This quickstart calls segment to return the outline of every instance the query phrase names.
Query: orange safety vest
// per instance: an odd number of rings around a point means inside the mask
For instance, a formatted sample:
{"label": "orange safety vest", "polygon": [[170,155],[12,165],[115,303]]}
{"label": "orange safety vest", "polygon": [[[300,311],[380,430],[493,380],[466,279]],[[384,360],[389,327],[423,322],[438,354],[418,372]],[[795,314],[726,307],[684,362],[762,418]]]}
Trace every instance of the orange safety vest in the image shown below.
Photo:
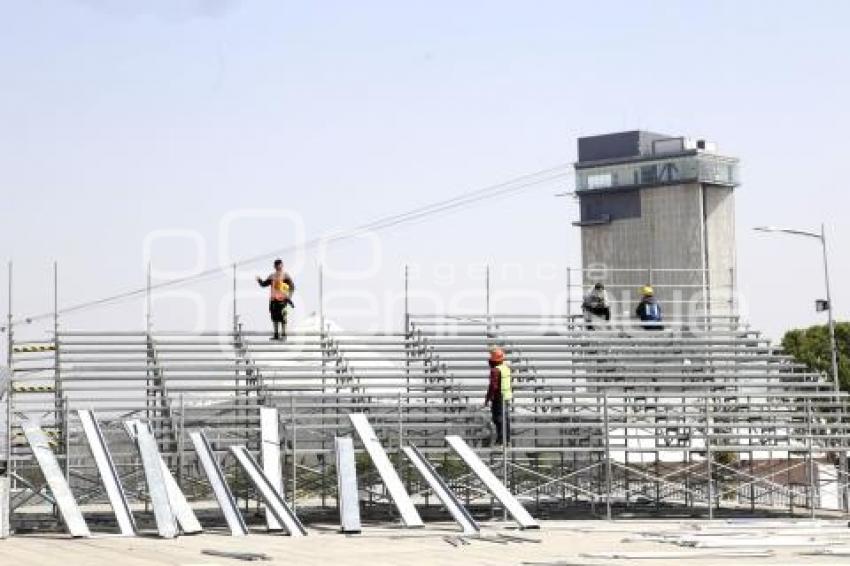
{"label": "orange safety vest", "polygon": [[284,280],[285,274],[275,274],[272,277],[272,282],[270,288],[270,299],[276,301],[282,301],[288,298],[290,289],[289,285]]}

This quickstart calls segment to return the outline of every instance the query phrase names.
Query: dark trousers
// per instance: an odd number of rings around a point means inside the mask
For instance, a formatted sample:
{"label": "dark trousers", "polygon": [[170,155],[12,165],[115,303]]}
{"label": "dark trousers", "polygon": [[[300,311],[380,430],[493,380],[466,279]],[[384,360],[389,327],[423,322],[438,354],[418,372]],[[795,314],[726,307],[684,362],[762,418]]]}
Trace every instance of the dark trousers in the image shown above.
{"label": "dark trousers", "polygon": [[286,335],[287,312],[286,308],[287,302],[283,301],[271,300],[269,306],[270,314],[273,325],[274,333],[274,337],[277,338],[282,335]]}
{"label": "dark trousers", "polygon": [[[604,318],[605,321],[610,321],[611,317],[611,312],[609,307],[586,307],[585,309],[586,313],[589,313],[596,316]],[[587,324],[586,327],[589,330],[593,330],[596,328],[591,324]]]}
{"label": "dark trousers", "polygon": [[610,321],[611,317],[611,312],[609,307],[588,307],[586,310],[592,314],[597,316],[602,317],[607,321]]}
{"label": "dark trousers", "polygon": [[498,397],[491,402],[491,413],[492,421],[496,429],[496,443],[500,445],[503,441],[503,418],[506,437],[506,442],[510,442],[511,433],[510,424],[510,416],[509,407],[505,406],[503,412],[503,403],[501,397]]}

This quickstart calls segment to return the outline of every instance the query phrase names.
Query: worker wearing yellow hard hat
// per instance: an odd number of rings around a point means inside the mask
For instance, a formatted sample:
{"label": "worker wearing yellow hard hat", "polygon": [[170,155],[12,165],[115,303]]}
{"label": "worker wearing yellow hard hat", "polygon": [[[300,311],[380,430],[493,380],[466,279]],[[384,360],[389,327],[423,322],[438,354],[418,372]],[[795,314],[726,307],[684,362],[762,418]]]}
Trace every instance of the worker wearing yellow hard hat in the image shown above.
{"label": "worker wearing yellow hard hat", "polygon": [[270,287],[269,309],[273,326],[273,333],[272,340],[286,340],[287,306],[295,307],[290,298],[295,289],[294,282],[288,273],[284,271],[282,259],[275,259],[274,264],[274,271],[265,279],[257,276],[257,281],[261,287]]}
{"label": "worker wearing yellow hard hat", "polygon": [[641,299],[635,311],[636,316],[641,322],[641,327],[646,330],[663,330],[661,307],[655,295],[655,291],[651,285],[645,285],[640,289]]}

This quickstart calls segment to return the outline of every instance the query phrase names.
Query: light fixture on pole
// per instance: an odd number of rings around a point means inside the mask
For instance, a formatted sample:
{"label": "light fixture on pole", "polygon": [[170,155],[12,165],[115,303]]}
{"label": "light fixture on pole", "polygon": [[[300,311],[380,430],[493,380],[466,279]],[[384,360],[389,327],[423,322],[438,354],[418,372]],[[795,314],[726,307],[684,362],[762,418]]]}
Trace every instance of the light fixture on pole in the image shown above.
{"label": "light fixture on pole", "polygon": [[[831,364],[833,375],[833,380],[836,402],[841,408],[839,396],[840,387],[839,382],[837,350],[835,338],[835,324],[833,314],[834,306],[831,299],[827,248],[824,224],[822,222],[820,233],[801,230],[770,227],[757,227],[753,229],[762,232],[776,232],[818,239],[821,242],[826,293],[826,300],[816,300],[816,310],[821,313],[824,309],[828,314],[828,326],[830,346]],[[846,452],[842,449],[839,453],[839,475],[848,473]],[[847,492],[846,483],[842,495],[842,508],[846,511],[850,506],[850,496]]]}
{"label": "light fixture on pole", "polygon": [[816,309],[819,313],[825,310],[828,314],[828,328],[830,345],[831,365],[835,392],[838,393],[840,388],[839,382],[837,350],[835,336],[835,323],[833,315],[834,306],[831,298],[827,248],[824,224],[821,224],[821,228],[820,233],[802,230],[780,228],[769,226],[765,226],[755,227],[754,230],[762,232],[777,233],[782,233],[818,239],[822,245],[823,265],[825,282],[826,298],[825,300],[820,299],[816,301]]}

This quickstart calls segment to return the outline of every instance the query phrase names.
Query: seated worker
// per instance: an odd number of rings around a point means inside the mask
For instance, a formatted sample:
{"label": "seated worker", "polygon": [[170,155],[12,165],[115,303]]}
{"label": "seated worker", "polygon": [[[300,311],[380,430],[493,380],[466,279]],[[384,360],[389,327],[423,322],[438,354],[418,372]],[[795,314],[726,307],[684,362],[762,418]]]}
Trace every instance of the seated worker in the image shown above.
{"label": "seated worker", "polygon": [[582,304],[582,309],[588,330],[594,330],[592,323],[595,317],[600,317],[609,322],[611,318],[611,311],[607,291],[602,283],[597,282],[589,293],[585,297]]}
{"label": "seated worker", "polygon": [[257,276],[257,281],[261,287],[270,287],[270,296],[269,309],[273,326],[273,333],[272,340],[286,340],[287,306],[295,307],[290,298],[295,289],[294,283],[289,274],[284,271],[282,259],[275,259],[274,264],[274,271],[265,280]]}
{"label": "seated worker", "polygon": [[654,295],[654,291],[651,286],[647,285],[641,289],[641,299],[635,311],[637,318],[642,321],[642,328],[646,330],[663,330],[661,308],[657,300]]}

